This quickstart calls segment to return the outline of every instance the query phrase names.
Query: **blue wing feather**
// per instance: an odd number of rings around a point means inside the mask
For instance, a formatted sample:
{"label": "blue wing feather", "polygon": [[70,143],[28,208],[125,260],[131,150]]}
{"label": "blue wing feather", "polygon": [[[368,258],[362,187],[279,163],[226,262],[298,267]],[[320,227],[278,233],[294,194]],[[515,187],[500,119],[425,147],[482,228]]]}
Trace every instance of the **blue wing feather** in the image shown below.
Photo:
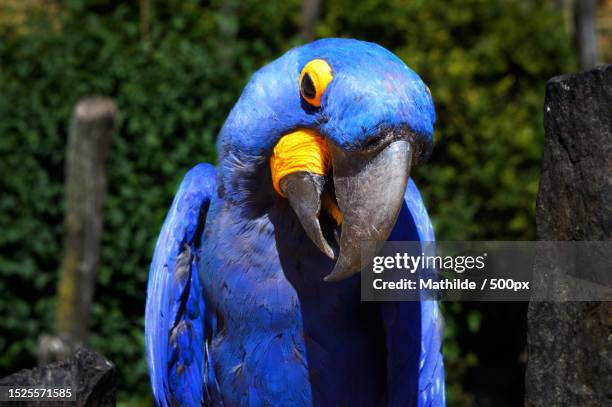
{"label": "blue wing feather", "polygon": [[216,191],[216,170],[211,164],[200,164],[189,171],[183,179],[163,226],[157,242],[149,274],[145,319],[145,337],[151,382],[156,404],[164,406],[175,404],[197,406],[217,400],[218,391],[211,360],[207,350],[207,336],[213,334],[214,322],[207,312],[204,295],[197,271],[197,250],[198,240],[205,223],[208,206]]}
{"label": "blue wing feather", "polygon": [[[418,406],[445,406],[445,401],[444,371],[442,354],[443,320],[437,301],[430,299],[424,299],[420,301],[421,327],[421,334],[419,362],[419,393]],[[435,242],[435,237],[432,224],[416,184],[410,179],[405,196],[405,201],[416,227],[418,237],[421,242]],[[435,244],[428,244],[424,249],[431,255],[435,255]],[[422,274],[435,272],[435,270],[422,270]]]}
{"label": "blue wing feather", "polygon": [[[386,329],[386,341],[390,363],[388,369],[388,404],[392,406],[398,405],[433,406],[437,407],[445,405],[445,394],[443,360],[441,351],[442,341],[442,327],[443,321],[436,300],[424,299],[419,302],[408,302],[386,303],[382,305],[384,322]],[[411,241],[434,242],[435,238],[431,221],[415,183],[410,178],[405,195],[405,203],[400,212],[396,226],[389,239],[393,241]],[[427,252],[435,251],[435,246],[431,244],[424,247]],[[422,275],[433,270],[421,270]]]}

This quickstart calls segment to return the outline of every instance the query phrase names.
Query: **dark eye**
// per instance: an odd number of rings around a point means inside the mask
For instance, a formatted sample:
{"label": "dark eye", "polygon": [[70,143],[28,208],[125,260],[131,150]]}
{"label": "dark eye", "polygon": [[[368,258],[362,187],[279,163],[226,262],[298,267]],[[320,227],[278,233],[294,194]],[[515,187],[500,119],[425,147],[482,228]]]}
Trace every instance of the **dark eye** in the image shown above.
{"label": "dark eye", "polygon": [[312,80],[312,79],[308,73],[306,73],[303,77],[301,82],[302,94],[303,94],[305,98],[310,99],[314,98],[316,95],[316,91],[315,86]]}

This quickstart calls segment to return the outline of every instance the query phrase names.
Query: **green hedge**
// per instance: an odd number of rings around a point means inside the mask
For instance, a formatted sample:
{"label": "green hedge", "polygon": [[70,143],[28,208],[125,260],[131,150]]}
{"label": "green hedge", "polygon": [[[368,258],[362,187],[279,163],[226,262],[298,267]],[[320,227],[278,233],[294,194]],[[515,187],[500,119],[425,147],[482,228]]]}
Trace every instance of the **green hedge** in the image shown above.
{"label": "green hedge", "polygon": [[[102,254],[93,313],[91,344],[119,365],[122,396],[149,394],[143,340],[143,313],[148,264],[156,237],[174,191],[186,170],[200,161],[214,161],[214,139],[224,119],[253,70],[298,43],[300,1],[244,2],[204,4],[194,0],[153,2],[148,38],[141,38],[138,8],[119,1],[72,0],[62,4],[52,24],[40,18],[18,33],[0,28],[0,293],[0,376],[32,364],[37,335],[52,328],[55,288],[62,241],[63,163],[68,121],[74,104],[82,96],[101,95],[116,97],[121,111],[109,164],[109,185]],[[561,16],[547,2],[454,0],[445,2],[367,0],[356,4],[348,0],[326,1],[317,28],[318,36],[347,36],[378,42],[397,53],[424,78],[432,90],[437,107],[436,145],[431,162],[415,172],[440,239],[528,239],[534,237],[533,214],[542,139],[542,107],[545,79],[573,67],[571,51]],[[477,316],[464,317],[459,309],[448,309],[448,347],[449,379],[459,382],[459,374],[475,360],[457,348],[454,335],[478,325]],[[451,383],[451,395],[457,403],[469,401],[469,396]]]}

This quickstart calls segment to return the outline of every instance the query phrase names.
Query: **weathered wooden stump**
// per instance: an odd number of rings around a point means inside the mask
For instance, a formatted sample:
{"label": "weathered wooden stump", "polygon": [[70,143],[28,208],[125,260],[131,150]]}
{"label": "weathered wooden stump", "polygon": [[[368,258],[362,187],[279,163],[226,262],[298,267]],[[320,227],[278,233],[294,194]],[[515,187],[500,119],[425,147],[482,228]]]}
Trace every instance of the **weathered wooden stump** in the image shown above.
{"label": "weathered wooden stump", "polygon": [[41,365],[67,357],[79,346],[86,343],[87,338],[91,304],[93,299],[96,275],[98,266],[103,222],[103,208],[107,185],[106,164],[117,115],[117,105],[112,99],[99,97],[89,97],[79,101],[75,107],[71,121],[66,154],[65,177],[65,233],[64,250],[58,287],[58,306],[55,335],[44,335],[39,339],[38,356]]}
{"label": "weathered wooden stump", "polygon": [[[538,194],[536,219],[538,240],[551,241],[587,241],[612,240],[612,66],[605,66],[586,72],[553,78],[548,82],[546,91],[544,124],[546,133],[540,185]],[[528,311],[528,361],[526,379],[526,406],[612,406],[612,302],[564,302],[561,297],[559,302],[531,302]],[[535,265],[534,283],[546,284],[544,265]]]}

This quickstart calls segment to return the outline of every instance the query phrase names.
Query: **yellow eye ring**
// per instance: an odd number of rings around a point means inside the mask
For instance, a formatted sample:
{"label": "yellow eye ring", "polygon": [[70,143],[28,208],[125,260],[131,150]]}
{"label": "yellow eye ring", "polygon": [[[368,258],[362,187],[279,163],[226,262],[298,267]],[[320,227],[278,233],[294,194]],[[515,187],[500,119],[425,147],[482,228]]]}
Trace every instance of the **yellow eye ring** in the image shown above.
{"label": "yellow eye ring", "polygon": [[319,108],[321,104],[321,98],[328,85],[333,78],[333,76],[331,68],[327,62],[321,59],[314,59],[307,63],[302,70],[299,80],[300,88],[300,92],[303,98],[310,104]]}

